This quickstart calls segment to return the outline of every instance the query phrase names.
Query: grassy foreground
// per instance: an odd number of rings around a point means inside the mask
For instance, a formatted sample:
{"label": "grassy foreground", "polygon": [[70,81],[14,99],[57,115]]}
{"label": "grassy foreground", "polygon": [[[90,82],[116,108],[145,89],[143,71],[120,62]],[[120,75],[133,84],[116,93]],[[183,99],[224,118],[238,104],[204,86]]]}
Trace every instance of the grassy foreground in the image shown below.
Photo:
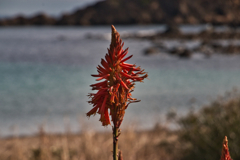
{"label": "grassy foreground", "polygon": [[[73,134],[55,135],[45,134],[44,132],[40,132],[39,135],[32,136],[28,137],[17,137],[1,139],[0,142],[0,159],[3,160],[71,160],[112,160],[112,142],[111,133],[88,132],[79,134]],[[153,129],[148,131],[139,131],[127,130],[123,132],[120,138],[119,147],[122,152],[124,156],[123,158],[128,160],[165,159],[169,160],[173,159],[173,150],[165,145],[168,144],[176,144],[177,136],[174,132],[169,131],[166,129],[157,126]]]}

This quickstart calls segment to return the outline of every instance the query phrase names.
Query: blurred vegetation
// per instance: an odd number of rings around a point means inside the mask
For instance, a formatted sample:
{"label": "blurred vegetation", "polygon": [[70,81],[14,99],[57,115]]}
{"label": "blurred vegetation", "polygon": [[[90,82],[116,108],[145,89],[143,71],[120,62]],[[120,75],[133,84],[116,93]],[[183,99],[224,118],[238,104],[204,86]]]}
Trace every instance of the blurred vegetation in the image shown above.
{"label": "blurred vegetation", "polygon": [[194,159],[196,160],[211,159],[220,159],[221,151],[221,147],[224,136],[228,136],[230,154],[233,159],[240,159],[240,98],[240,94],[236,89],[231,92],[227,93],[223,96],[214,101],[210,104],[204,107],[198,112],[191,112],[186,116],[178,119],[178,124],[180,125],[179,136],[179,140],[182,145],[181,151],[184,155],[182,159],[186,160],[190,160]]}
{"label": "blurred vegetation", "polygon": [[[84,131],[78,134],[67,133],[56,135],[46,134],[42,129],[38,135],[24,137],[20,137],[0,138],[0,160],[112,160],[112,136],[111,132],[100,132]],[[137,131],[132,129],[132,126],[128,126],[131,128],[124,130],[119,138],[119,147],[123,154],[123,159],[128,160],[148,160],[146,159],[157,160],[161,159],[170,160],[174,160],[171,155],[176,152],[172,148],[172,144],[176,144],[177,135],[158,125],[151,130],[145,131]]]}

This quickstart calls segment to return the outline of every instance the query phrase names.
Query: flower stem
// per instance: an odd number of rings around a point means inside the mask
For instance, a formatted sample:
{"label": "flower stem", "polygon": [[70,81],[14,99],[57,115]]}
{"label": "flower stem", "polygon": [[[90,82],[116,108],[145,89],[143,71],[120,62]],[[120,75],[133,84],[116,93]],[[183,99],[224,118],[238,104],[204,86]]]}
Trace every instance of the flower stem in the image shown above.
{"label": "flower stem", "polygon": [[119,130],[115,125],[113,128],[113,160],[118,160],[118,130]]}

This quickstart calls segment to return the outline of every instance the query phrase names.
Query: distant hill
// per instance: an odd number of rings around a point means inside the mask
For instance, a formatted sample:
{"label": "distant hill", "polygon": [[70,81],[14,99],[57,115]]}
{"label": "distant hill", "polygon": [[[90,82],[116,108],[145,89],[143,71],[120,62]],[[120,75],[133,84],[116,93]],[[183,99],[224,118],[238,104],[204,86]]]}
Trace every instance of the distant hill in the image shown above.
{"label": "distant hill", "polygon": [[0,26],[23,25],[95,25],[118,24],[161,24],[165,23],[182,24],[193,24],[210,23],[218,25],[225,24],[231,25],[235,26],[240,25],[240,0],[107,0],[105,1],[101,1],[91,6],[76,11],[70,14],[65,14],[61,16],[57,19],[44,14],[41,14],[28,18],[21,16],[16,17],[8,19],[0,19]]}

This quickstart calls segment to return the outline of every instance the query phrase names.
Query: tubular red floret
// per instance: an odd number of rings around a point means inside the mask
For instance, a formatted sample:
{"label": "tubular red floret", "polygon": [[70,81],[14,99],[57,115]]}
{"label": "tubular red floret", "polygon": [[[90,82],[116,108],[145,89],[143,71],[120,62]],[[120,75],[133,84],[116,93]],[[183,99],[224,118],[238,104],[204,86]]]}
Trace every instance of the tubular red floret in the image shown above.
{"label": "tubular red floret", "polygon": [[128,51],[129,48],[126,48],[121,54],[119,58],[120,59],[121,59],[127,55]]}
{"label": "tubular red floret", "polygon": [[90,117],[91,115],[95,115],[97,111],[98,107],[96,105],[94,108],[89,111],[86,115]]}
{"label": "tubular red floret", "polygon": [[108,75],[105,75],[95,80],[98,81],[104,79],[108,79],[106,78],[110,76],[110,74],[106,74]]}
{"label": "tubular red floret", "polygon": [[108,97],[108,95],[105,95],[102,105],[100,109],[99,113],[104,113],[105,108],[107,99]]}
{"label": "tubular red floret", "polygon": [[109,66],[107,62],[103,59],[101,59],[101,63],[104,68],[107,69],[109,68]]}
{"label": "tubular red floret", "polygon": [[133,55],[130,56],[122,60],[121,63],[122,63],[130,59]]}

